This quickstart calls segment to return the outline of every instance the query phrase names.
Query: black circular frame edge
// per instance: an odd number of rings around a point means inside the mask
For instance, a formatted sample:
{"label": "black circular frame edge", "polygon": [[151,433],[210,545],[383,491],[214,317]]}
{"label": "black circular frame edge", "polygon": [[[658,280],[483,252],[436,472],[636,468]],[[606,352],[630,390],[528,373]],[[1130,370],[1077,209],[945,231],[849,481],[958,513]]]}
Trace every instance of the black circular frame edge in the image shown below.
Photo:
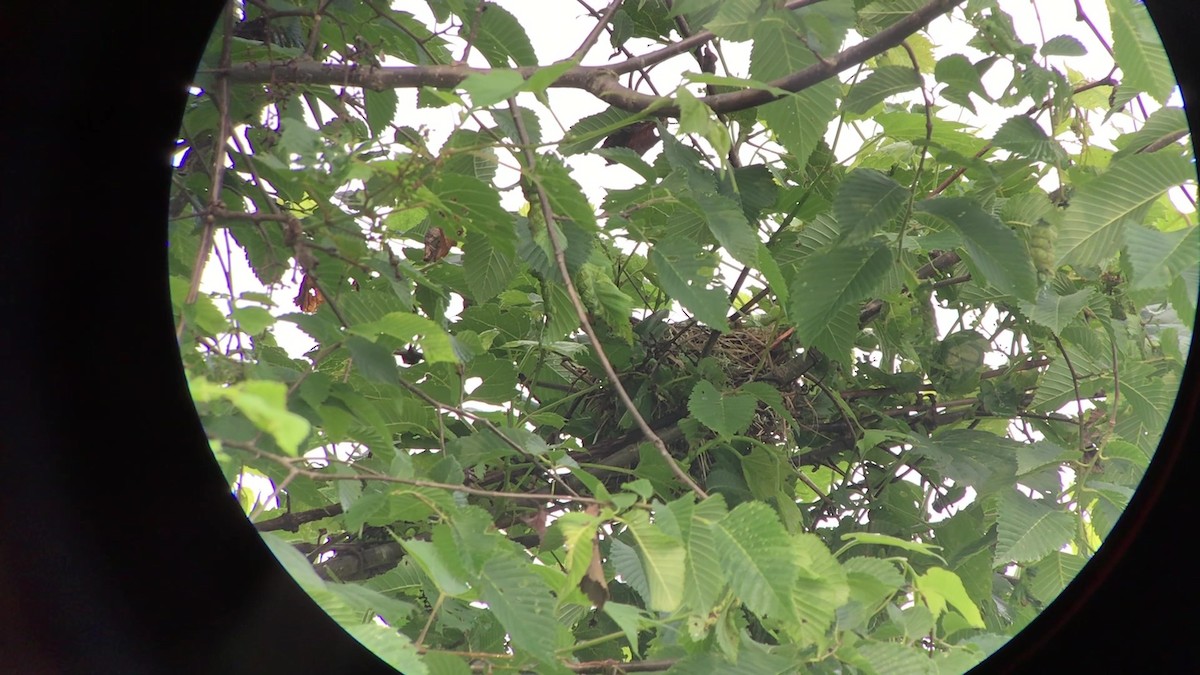
{"label": "black circular frame edge", "polygon": [[[18,673],[388,673],[392,670],[340,629],[279,567],[229,494],[209,451],[186,389],[170,320],[162,219],[169,180],[168,153],[178,128],[186,87],[222,2],[196,0],[138,6],[96,3],[0,9],[1,117],[8,121],[0,132],[0,518],[0,671]],[[1198,666],[1196,560],[1186,553],[1196,518],[1196,452],[1200,448],[1198,346],[1193,343],[1177,403],[1158,453],[1128,509],[1099,553],[1055,603],[975,671],[980,673],[1189,672]],[[1200,9],[1190,2],[1147,1],[1188,103],[1200,100],[1193,32],[1200,23]],[[1200,114],[1188,106],[1189,125],[1200,129]]]}

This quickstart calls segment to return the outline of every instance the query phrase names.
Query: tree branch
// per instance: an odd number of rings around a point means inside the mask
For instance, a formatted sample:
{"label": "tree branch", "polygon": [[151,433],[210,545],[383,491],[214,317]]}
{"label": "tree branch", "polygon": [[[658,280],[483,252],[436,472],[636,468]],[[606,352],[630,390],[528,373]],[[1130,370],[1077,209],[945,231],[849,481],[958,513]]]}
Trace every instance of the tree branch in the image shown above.
{"label": "tree branch", "polygon": [[[377,67],[355,64],[339,65],[294,61],[290,62],[249,63],[214,69],[215,73],[225,75],[230,82],[247,83],[288,82],[305,84],[354,86],[377,90],[421,87],[454,88],[470,75],[501,70],[455,65]],[[672,98],[643,94],[621,84],[617,76],[642,68],[688,50],[713,38],[711,33],[703,31],[655,52],[610,66],[577,66],[565,72],[549,87],[582,89],[615,107],[632,112],[642,112],[652,108],[655,115],[662,117],[678,117],[679,109]],[[870,38],[812,66],[769,83],[790,93],[799,92],[899,45],[903,40],[965,0],[930,0],[926,4]],[[749,89],[700,98],[716,113],[728,113],[755,107],[782,98],[766,90]],[[512,70],[528,80],[540,67],[523,67]],[[802,7],[811,0],[788,3],[789,7]]]}

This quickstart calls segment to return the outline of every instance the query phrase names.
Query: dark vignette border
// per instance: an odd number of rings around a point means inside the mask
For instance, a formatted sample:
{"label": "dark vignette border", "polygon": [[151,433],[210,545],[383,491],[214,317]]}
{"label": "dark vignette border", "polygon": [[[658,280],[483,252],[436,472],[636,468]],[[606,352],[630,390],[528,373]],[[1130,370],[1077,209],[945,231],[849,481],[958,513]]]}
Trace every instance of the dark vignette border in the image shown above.
{"label": "dark vignette border", "polygon": [[[162,221],[169,183],[168,152],[178,127],[187,84],[222,3],[218,0],[154,3],[26,3],[0,12],[0,155],[0,528],[0,671],[18,673],[391,673],[389,668],[338,628],[282,571],[226,490],[187,394],[170,318]],[[1196,452],[1200,445],[1200,348],[1194,343],[1164,442],[1127,511],[1101,551],[1051,607],[975,672],[1185,672],[1200,664],[1195,560],[1185,552],[1197,514]],[[1195,31],[1200,24],[1200,7],[1188,1],[1147,0],[1184,92],[1190,126],[1200,128]]]}

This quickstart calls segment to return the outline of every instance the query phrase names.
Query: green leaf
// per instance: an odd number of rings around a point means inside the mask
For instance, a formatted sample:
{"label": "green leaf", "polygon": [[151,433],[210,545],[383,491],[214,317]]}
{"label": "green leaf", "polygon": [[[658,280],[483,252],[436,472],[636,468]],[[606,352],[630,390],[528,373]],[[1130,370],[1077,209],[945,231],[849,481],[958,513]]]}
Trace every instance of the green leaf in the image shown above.
{"label": "green leaf", "polygon": [[[397,338],[406,342],[414,342],[421,346],[426,361],[432,363],[444,362],[457,364],[459,360],[453,349],[449,334],[434,322],[418,315],[406,312],[391,312],[375,321],[352,326],[349,331],[354,334],[372,338],[382,334]],[[394,370],[394,358],[392,364]]]}
{"label": "green leaf", "polygon": [[952,54],[939,60],[933,73],[937,81],[947,85],[939,94],[950,101],[958,104],[974,113],[975,108],[969,94],[975,94],[985,100],[991,100],[983,86],[979,69],[965,56],[961,54]]}
{"label": "green leaf", "polygon": [[223,399],[228,400],[258,428],[270,434],[280,449],[290,456],[298,456],[301,442],[308,438],[311,426],[307,419],[287,410],[287,385],[283,382],[263,380],[248,380],[223,386],[203,378],[189,378],[189,387],[193,400],[202,403]]}
{"label": "green leaf", "polygon": [[641,627],[648,622],[640,608],[630,605],[609,601],[604,604],[602,611],[609,616],[625,635],[632,651],[635,655],[639,653],[638,644],[639,646],[638,632]]}
{"label": "green leaf", "polygon": [[684,601],[695,613],[709,611],[717,602],[727,583],[715,546],[713,525],[727,514],[725,499],[719,493],[697,504],[692,494],[668,503],[669,509],[675,520],[687,550]]}
{"label": "green leaf", "polygon": [[937,217],[955,228],[962,237],[970,262],[978,273],[996,290],[1026,300],[1035,301],[1038,286],[1036,271],[1024,244],[1015,232],[996,217],[986,212],[976,203],[965,198],[935,198],[923,201],[917,206],[917,210]]}
{"label": "green leaf", "polygon": [[1038,52],[1043,56],[1083,56],[1087,54],[1086,47],[1076,38],[1070,35],[1064,34],[1051,38],[1044,43]]}
{"label": "green leaf", "polygon": [[1113,37],[1113,54],[1124,75],[1121,80],[1122,88],[1147,92],[1160,104],[1164,103],[1176,85],[1173,72],[1149,13],[1143,5],[1129,0],[1108,0],[1109,14]]}
{"label": "green leaf", "polygon": [[1124,227],[1128,216],[1157,198],[1170,188],[1196,178],[1196,170],[1187,158],[1161,153],[1133,155],[1112,164],[1105,173],[1081,186],[1072,198],[1061,225],[1056,245],[1056,266],[1069,265],[1080,267],[1102,264],[1117,253],[1124,240]]}
{"label": "green leaf", "polygon": [[1071,324],[1084,308],[1094,300],[1094,291],[1090,289],[1081,290],[1066,296],[1060,296],[1048,285],[1040,287],[1035,304],[1023,300],[1018,304],[1022,312],[1031,320],[1050,329],[1055,335],[1059,335],[1063,328]]}
{"label": "green leaf", "polygon": [[876,642],[872,641],[859,643],[855,648],[858,656],[864,660],[874,674],[879,675],[935,675],[937,668],[935,663],[924,650],[892,642]]}
{"label": "green leaf", "polygon": [[822,332],[828,330],[833,316],[840,314],[848,308],[852,309],[855,328],[857,323],[857,307],[853,304],[874,293],[892,266],[891,253],[881,242],[872,241],[860,246],[835,248],[818,255],[810,255],[800,263],[790,289],[792,305],[789,314],[796,323],[797,335],[802,342],[813,344]]}
{"label": "green leaf", "polygon": [[793,536],[794,555],[799,571],[792,598],[798,621],[794,626],[799,629],[791,631],[803,642],[823,641],[829,627],[836,618],[837,609],[848,601],[850,594],[846,571],[816,534],[801,533]]}
{"label": "green leaf", "polygon": [[693,242],[680,238],[670,238],[657,242],[648,255],[662,289],[705,324],[722,332],[728,330],[726,316],[729,306],[726,294],[713,280],[711,271],[716,263],[712,256]]}
{"label": "green leaf", "polygon": [[889,535],[879,533],[859,532],[850,532],[842,535],[842,540],[849,542],[836,553],[840,555],[852,547],[859,544],[892,546],[913,552],[933,557],[945,563],[945,560],[934,550],[942,547],[933,545],[914,542]]}
{"label": "green leaf", "polygon": [[[470,9],[464,18],[463,38],[470,33],[474,38],[474,45],[487,59],[493,67],[503,68],[510,65],[509,58],[519,66],[538,66],[538,59],[530,41],[519,20],[505,8],[494,2],[483,2],[481,13]],[[477,27],[472,25],[474,16],[479,18]]]}
{"label": "green leaf", "polygon": [[[793,156],[796,162],[803,165],[825,133],[827,124],[834,117],[837,105],[838,85],[834,77],[804,90],[758,108],[758,116],[774,134],[777,139]],[[754,32],[750,73],[753,78],[766,82],[792,74],[816,63],[816,56],[796,37],[796,27],[783,15],[773,14],[760,22]]]}
{"label": "green leaf", "polygon": [[516,650],[524,650],[544,664],[556,663],[554,652],[557,646],[558,623],[555,617],[555,601],[542,577],[514,555],[493,555],[485,562],[480,572],[480,599],[488,604],[489,610],[507,631]]}
{"label": "green leaf", "polygon": [[1182,271],[1200,260],[1200,227],[1194,226],[1185,229],[1166,232],[1132,222],[1125,231],[1128,253],[1133,269],[1131,288],[1135,290],[1169,287]]}
{"label": "green leaf", "polygon": [[436,179],[430,183],[430,192],[438,200],[437,206],[445,208],[444,212],[439,210],[434,214],[448,221],[443,227],[449,234],[461,227],[481,233],[496,246],[515,247],[516,231],[513,216],[502,208],[497,190],[477,178],[461,174],[447,172],[438,174]]}
{"label": "green leaf", "polygon": [[540,155],[534,179],[541,182],[546,191],[555,214],[569,218],[588,232],[593,232],[598,228],[595,211],[580,187],[570,175],[570,171],[559,158],[549,155]]}
{"label": "green leaf", "polygon": [[884,66],[877,69],[863,80],[852,87],[843,103],[844,110],[854,114],[864,114],[874,106],[891,96],[920,88],[922,81],[920,76],[912,67],[896,66]]}
{"label": "green leaf", "polygon": [[607,136],[643,118],[643,116],[632,113],[616,108],[608,108],[607,110],[585,117],[580,120],[567,131],[558,147],[559,152],[565,156],[587,152]]}
{"label": "green leaf", "polygon": [[1166,145],[1162,151],[1173,147],[1179,148],[1180,134],[1186,134],[1189,130],[1187,118],[1183,109],[1176,107],[1164,107],[1151,113],[1143,125],[1132,132],[1119,136],[1113,143],[1119,149],[1112,157],[1113,161],[1119,160],[1130,154],[1134,154],[1155,143],[1174,139],[1171,145]]}
{"label": "green leaf", "polygon": [[688,402],[688,410],[698,420],[722,436],[728,437],[740,433],[746,429],[753,419],[758,401],[752,396],[744,394],[728,394],[720,392],[707,380],[700,380],[694,387]]}
{"label": "green leaf", "polygon": [[958,484],[971,486],[980,494],[990,494],[1010,486],[1015,479],[1017,468],[1016,452],[1022,445],[1003,436],[978,430],[968,429],[948,429],[939,431],[932,439],[913,439],[913,453],[928,458],[944,476],[952,479]]}
{"label": "green leaf", "polygon": [[858,244],[866,241],[900,213],[911,194],[906,188],[879,171],[872,169],[855,169],[842,180],[833,204],[833,211],[841,232],[841,241],[846,244]]}
{"label": "green leaf", "polygon": [[729,133],[725,126],[714,119],[711,109],[697,99],[686,87],[680,86],[675,93],[675,100],[680,109],[679,130],[680,134],[697,133],[709,141],[718,156],[724,157],[728,154],[731,144]]}
{"label": "green leaf", "polygon": [[390,89],[378,90],[368,89],[364,90],[365,108],[367,124],[373,138],[378,138],[382,131],[392,124],[397,109],[398,99],[396,90]]}
{"label": "green leaf", "polygon": [[1057,163],[1066,159],[1066,154],[1058,142],[1048,136],[1044,130],[1032,119],[1024,115],[1017,115],[1006,121],[997,131],[992,140],[993,145],[1025,157],[1032,161],[1039,162]]}
{"label": "green leaf", "polygon": [[978,608],[968,595],[960,577],[952,571],[939,567],[932,567],[915,579],[916,589],[925,596],[925,600],[936,617],[940,616],[947,602],[967,620],[970,626],[976,628],[984,628],[985,624]]}
{"label": "green leaf", "polygon": [[1071,514],[1053,507],[1044,500],[1033,500],[1012,489],[1000,499],[998,522],[998,536],[994,559],[995,566],[1012,562],[1019,563],[1033,562],[1062,547],[1070,541],[1076,530],[1076,518]]}
{"label": "green leaf", "polygon": [[505,289],[517,273],[515,245],[510,249],[496,246],[482,234],[472,231],[467,233],[464,245],[463,273],[474,300],[478,302],[489,300]]}
{"label": "green leaf", "polygon": [[477,72],[469,74],[458,86],[470,96],[473,107],[480,108],[490,106],[507,99],[514,95],[524,87],[525,79],[520,73],[514,70],[492,70],[485,72]]}
{"label": "green leaf", "polygon": [[788,619],[794,615],[792,588],[797,573],[792,542],[773,509],[761,502],[746,502],[736,507],[714,526],[716,549],[731,586],[746,607],[760,616]]}
{"label": "green leaf", "polygon": [[580,512],[564,513],[556,519],[551,527],[558,529],[562,534],[562,538],[567,551],[565,561],[566,575],[563,586],[558,590],[560,597],[577,586],[587,570],[592,558],[593,550],[593,541],[597,526],[602,522],[599,517]]}
{"label": "green leaf", "polygon": [[751,39],[758,18],[761,14],[761,3],[757,0],[722,0],[718,3],[718,9],[716,14],[712,19],[705,23],[704,27],[719,37],[734,41],[746,41]]}
{"label": "green leaf", "polygon": [[359,625],[344,627],[349,634],[398,672],[415,675],[427,675],[429,671],[417,651],[416,647],[408,637],[394,628],[374,623],[368,623]]}
{"label": "green leaf", "polygon": [[1037,563],[1029,568],[1029,591],[1041,602],[1047,604],[1054,600],[1079,573],[1088,560],[1082,556],[1054,551]]}
{"label": "green leaf", "polygon": [[471,588],[464,576],[464,571],[457,560],[444,558],[442,553],[434,543],[416,540],[401,540],[401,544],[406,551],[440,591],[451,597],[460,597],[470,593]]}
{"label": "green leaf", "polygon": [[683,596],[686,552],[681,542],[669,536],[657,525],[650,522],[645,511],[633,510],[621,518],[627,526],[636,544],[636,549],[646,581],[648,593],[647,606],[654,611],[673,612],[680,606]]}
{"label": "green leaf", "polygon": [[238,323],[243,331],[251,335],[258,335],[274,324],[276,319],[266,308],[250,306],[252,307],[237,307],[232,312],[232,316]]}

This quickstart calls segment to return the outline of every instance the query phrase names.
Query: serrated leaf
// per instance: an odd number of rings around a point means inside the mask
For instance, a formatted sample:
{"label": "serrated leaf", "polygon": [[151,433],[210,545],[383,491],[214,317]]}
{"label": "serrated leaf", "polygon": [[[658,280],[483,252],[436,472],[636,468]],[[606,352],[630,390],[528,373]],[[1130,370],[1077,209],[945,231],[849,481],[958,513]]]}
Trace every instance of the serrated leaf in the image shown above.
{"label": "serrated leaf", "polygon": [[688,402],[688,410],[698,420],[722,436],[728,437],[740,433],[746,429],[753,419],[758,402],[753,396],[742,394],[727,394],[720,392],[707,380],[700,380],[694,387]]}
{"label": "serrated leaf", "polygon": [[985,624],[978,608],[968,595],[960,577],[952,571],[939,567],[932,567],[915,579],[916,588],[923,594],[935,617],[940,616],[947,602],[963,616],[971,627],[984,628]]}
{"label": "serrated leaf", "polygon": [[514,70],[490,70],[486,72],[475,72],[467,76],[458,86],[466,92],[471,98],[472,106],[478,108],[487,107],[509,98],[522,89],[525,83],[524,77],[518,72]]}
{"label": "serrated leaf", "polygon": [[409,637],[394,628],[374,623],[368,623],[352,626],[344,626],[345,631],[398,672],[415,675],[425,675],[429,672]]}
{"label": "serrated leaf", "polygon": [[928,653],[922,649],[891,642],[872,642],[861,642],[855,649],[858,656],[865,660],[875,675],[934,675],[938,672],[935,662],[929,658]]}
{"label": "serrated leaf", "polygon": [[367,124],[373,138],[378,138],[381,132],[392,123],[397,109],[398,97],[395,89],[373,90],[367,88],[364,92],[364,103]]}
{"label": "serrated leaf", "polygon": [[869,242],[863,246],[838,247],[820,254],[807,256],[799,264],[790,288],[791,306],[789,316],[795,321],[797,335],[803,343],[814,344],[819,335],[829,330],[832,318],[844,314],[849,307],[853,310],[855,328],[857,328],[857,308],[853,304],[872,294],[886,276],[892,264],[891,253],[881,242]]}
{"label": "serrated leaf", "polygon": [[1032,119],[1023,115],[1016,115],[1003,123],[992,139],[993,145],[1025,157],[1032,161],[1054,163],[1059,162],[1066,158],[1066,154],[1062,147],[1053,139]]}
{"label": "serrated leaf", "polygon": [[830,625],[835,619],[837,609],[849,600],[849,588],[846,571],[816,534],[802,533],[793,536],[794,553],[798,569],[798,574],[792,597],[798,622],[794,626],[798,629],[790,632],[804,642],[815,642],[823,639]]}
{"label": "serrated leaf", "polygon": [[884,66],[877,69],[866,78],[853,86],[843,102],[844,109],[853,114],[863,114],[890,96],[920,88],[922,81],[919,74],[912,67],[896,66]]}
{"label": "serrated leaf", "polygon": [[945,561],[935,550],[942,547],[908,540],[880,533],[858,532],[842,534],[842,540],[849,542],[839,550],[839,554],[849,549],[853,546],[861,544],[891,546],[933,557],[944,563]]}
{"label": "serrated leaf", "polygon": [[488,604],[489,610],[504,627],[516,649],[526,651],[544,664],[555,663],[554,651],[557,646],[558,623],[555,617],[555,601],[542,577],[532,570],[529,565],[510,555],[496,555],[487,560],[480,572],[480,599]]}
{"label": "serrated leaf", "polygon": [[[474,38],[474,45],[488,60],[493,67],[503,68],[510,66],[509,58],[519,66],[538,66],[538,59],[529,38],[518,19],[505,8],[493,2],[484,2],[483,11],[477,12],[471,10],[463,17],[466,21],[463,37],[470,33]],[[475,17],[478,17],[478,26],[471,26]]]}
{"label": "serrated leaf", "polygon": [[873,169],[855,169],[847,175],[839,186],[833,205],[834,216],[841,231],[842,243],[857,244],[867,240],[900,213],[910,194],[909,190],[881,172]]}
{"label": "serrated leaf", "polygon": [[1164,107],[1151,113],[1144,123],[1133,132],[1121,135],[1114,142],[1118,150],[1113,156],[1113,162],[1128,155],[1136,153],[1153,144],[1171,139],[1177,139],[1163,149],[1178,148],[1177,144],[1181,139],[1180,134],[1185,134],[1189,131],[1188,120],[1183,109],[1176,107]]}
{"label": "serrated leaf", "polygon": [[517,273],[515,244],[510,248],[496,246],[483,235],[473,231],[468,232],[464,246],[463,273],[474,300],[478,302],[483,302],[494,297],[506,288]]}
{"label": "serrated leaf", "polygon": [[401,544],[405,550],[440,591],[451,597],[460,597],[470,592],[471,588],[464,577],[464,573],[461,566],[457,561],[445,559],[438,548],[431,542],[415,540],[401,540]]}
{"label": "serrated leaf", "polygon": [[1130,287],[1136,290],[1168,287],[1182,271],[1200,260],[1200,227],[1196,226],[1170,232],[1165,232],[1138,224],[1129,224],[1125,233],[1129,257],[1134,271]]}
{"label": "serrated leaf", "polygon": [[1043,500],[1032,500],[1013,489],[1002,496],[999,506],[997,543],[994,558],[994,564],[1023,563],[1036,561],[1067,544],[1075,533],[1076,519],[1072,514],[1056,509]]}
{"label": "serrated leaf", "polygon": [[[458,363],[459,359],[455,353],[448,333],[434,322],[418,315],[406,312],[390,312],[375,321],[353,325],[348,332],[373,339],[382,334],[418,344],[421,348],[425,359],[431,363],[445,362],[450,363]],[[392,358],[392,369],[397,366]]]}
{"label": "serrated leaf", "polygon": [[1108,0],[1109,14],[1113,37],[1113,54],[1123,73],[1122,88],[1146,92],[1160,104],[1164,103],[1176,85],[1171,66],[1149,13],[1143,5],[1129,0]]}
{"label": "serrated leaf", "polygon": [[221,399],[229,400],[255,426],[271,435],[280,449],[290,456],[298,456],[301,442],[307,438],[311,430],[311,425],[307,419],[287,409],[287,385],[283,382],[264,380],[249,380],[233,383],[227,386],[214,383],[202,378],[189,378],[189,389],[194,400],[201,403]]}
{"label": "serrated leaf", "polygon": [[1081,186],[1072,198],[1060,226],[1056,247],[1056,266],[1067,265],[1078,267],[1102,264],[1115,255],[1124,241],[1124,229],[1126,218],[1170,188],[1196,178],[1196,169],[1186,158],[1162,153],[1133,155],[1112,164],[1105,173]]}
{"label": "serrated leaf", "polygon": [[625,515],[621,520],[627,525],[636,545],[636,551],[642,567],[648,593],[647,606],[653,610],[663,612],[674,612],[682,603],[686,552],[681,542],[669,536],[657,525],[650,523],[648,514],[635,510]]}
{"label": "serrated leaf", "polygon": [[559,152],[565,156],[581,153],[590,150],[607,136],[643,118],[642,116],[616,108],[608,108],[607,110],[585,117],[580,120],[568,130],[558,148]]}
{"label": "serrated leaf", "polygon": [[635,655],[639,653],[638,630],[645,621],[642,610],[635,606],[613,602],[605,602],[603,610],[622,631],[629,643],[631,649]]}
{"label": "serrated leaf", "polygon": [[1044,43],[1038,52],[1043,56],[1083,56],[1087,54],[1086,48],[1078,39],[1071,35],[1063,34],[1051,38]]}
{"label": "serrated leaf", "polygon": [[982,84],[981,75],[978,68],[965,56],[961,54],[952,54],[939,60],[934,70],[935,79],[948,86],[941,90],[940,95],[948,100],[958,104],[975,113],[975,107],[969,95],[974,94],[986,100],[990,100]]}
{"label": "serrated leaf", "polygon": [[923,201],[917,206],[917,210],[934,215],[955,228],[961,234],[971,264],[988,283],[997,290],[1030,301],[1035,300],[1038,286],[1036,271],[1025,246],[1016,233],[996,217],[984,211],[977,203],[965,198],[936,198]]}
{"label": "serrated leaf", "polygon": [[438,201],[437,205],[450,211],[444,215],[456,226],[466,225],[468,229],[474,229],[492,240],[500,242],[516,237],[512,215],[502,208],[497,191],[477,178],[457,173],[441,173],[430,185],[431,192]]}
{"label": "serrated leaf", "polygon": [[684,602],[695,612],[706,612],[715,605],[727,583],[717,554],[712,526],[727,514],[724,496],[716,494],[696,504],[691,494],[668,504],[669,510],[674,516],[687,551],[686,566],[686,579],[684,587]]}
{"label": "serrated leaf", "polygon": [[1067,296],[1059,296],[1049,285],[1039,288],[1036,303],[1020,301],[1019,306],[1022,312],[1031,320],[1050,329],[1055,335],[1059,335],[1063,328],[1071,324],[1080,313],[1093,299],[1093,290],[1089,289],[1081,290]]}
{"label": "serrated leaf", "polygon": [[[837,105],[838,86],[835,78],[817,84],[802,91],[758,108],[759,117],[800,164],[804,164],[825,133],[826,127],[835,114]],[[755,79],[767,82],[799,71],[815,63],[817,57],[797,38],[795,27],[785,19],[786,15],[773,15],[761,21],[754,32],[750,74]]]}
{"label": "serrated leaf", "polygon": [[932,439],[914,439],[913,453],[928,458],[944,476],[953,479],[956,483],[972,486],[979,494],[990,494],[1011,485],[1016,476],[1017,467],[1016,452],[1020,444],[1007,438],[983,431],[967,429],[949,429],[937,434]]}
{"label": "serrated leaf", "polygon": [[565,216],[590,233],[598,228],[594,209],[580,187],[570,175],[570,171],[559,158],[549,155],[541,155],[538,159],[535,178],[544,187],[554,212],[558,216]]}
{"label": "serrated leaf", "polygon": [[760,502],[746,502],[735,508],[713,527],[716,549],[734,592],[749,609],[759,615],[787,619],[793,617],[792,588],[797,573],[792,542],[773,509]]}
{"label": "serrated leaf", "polygon": [[706,267],[711,268],[710,256],[695,243],[679,238],[669,238],[659,241],[651,250],[648,257],[655,270],[662,289],[705,324],[722,332],[728,330],[726,315],[729,305],[725,291],[715,284],[710,272],[701,271]]}
{"label": "serrated leaf", "polygon": [[1030,568],[1028,585],[1031,593],[1040,601],[1047,604],[1054,600],[1079,573],[1088,560],[1082,556],[1054,551]]}
{"label": "serrated leaf", "polygon": [[601,521],[599,517],[580,512],[562,513],[551,526],[561,531],[567,554],[564,561],[566,569],[566,578],[560,591],[560,595],[577,586],[587,570],[592,558],[593,542],[597,527]]}

